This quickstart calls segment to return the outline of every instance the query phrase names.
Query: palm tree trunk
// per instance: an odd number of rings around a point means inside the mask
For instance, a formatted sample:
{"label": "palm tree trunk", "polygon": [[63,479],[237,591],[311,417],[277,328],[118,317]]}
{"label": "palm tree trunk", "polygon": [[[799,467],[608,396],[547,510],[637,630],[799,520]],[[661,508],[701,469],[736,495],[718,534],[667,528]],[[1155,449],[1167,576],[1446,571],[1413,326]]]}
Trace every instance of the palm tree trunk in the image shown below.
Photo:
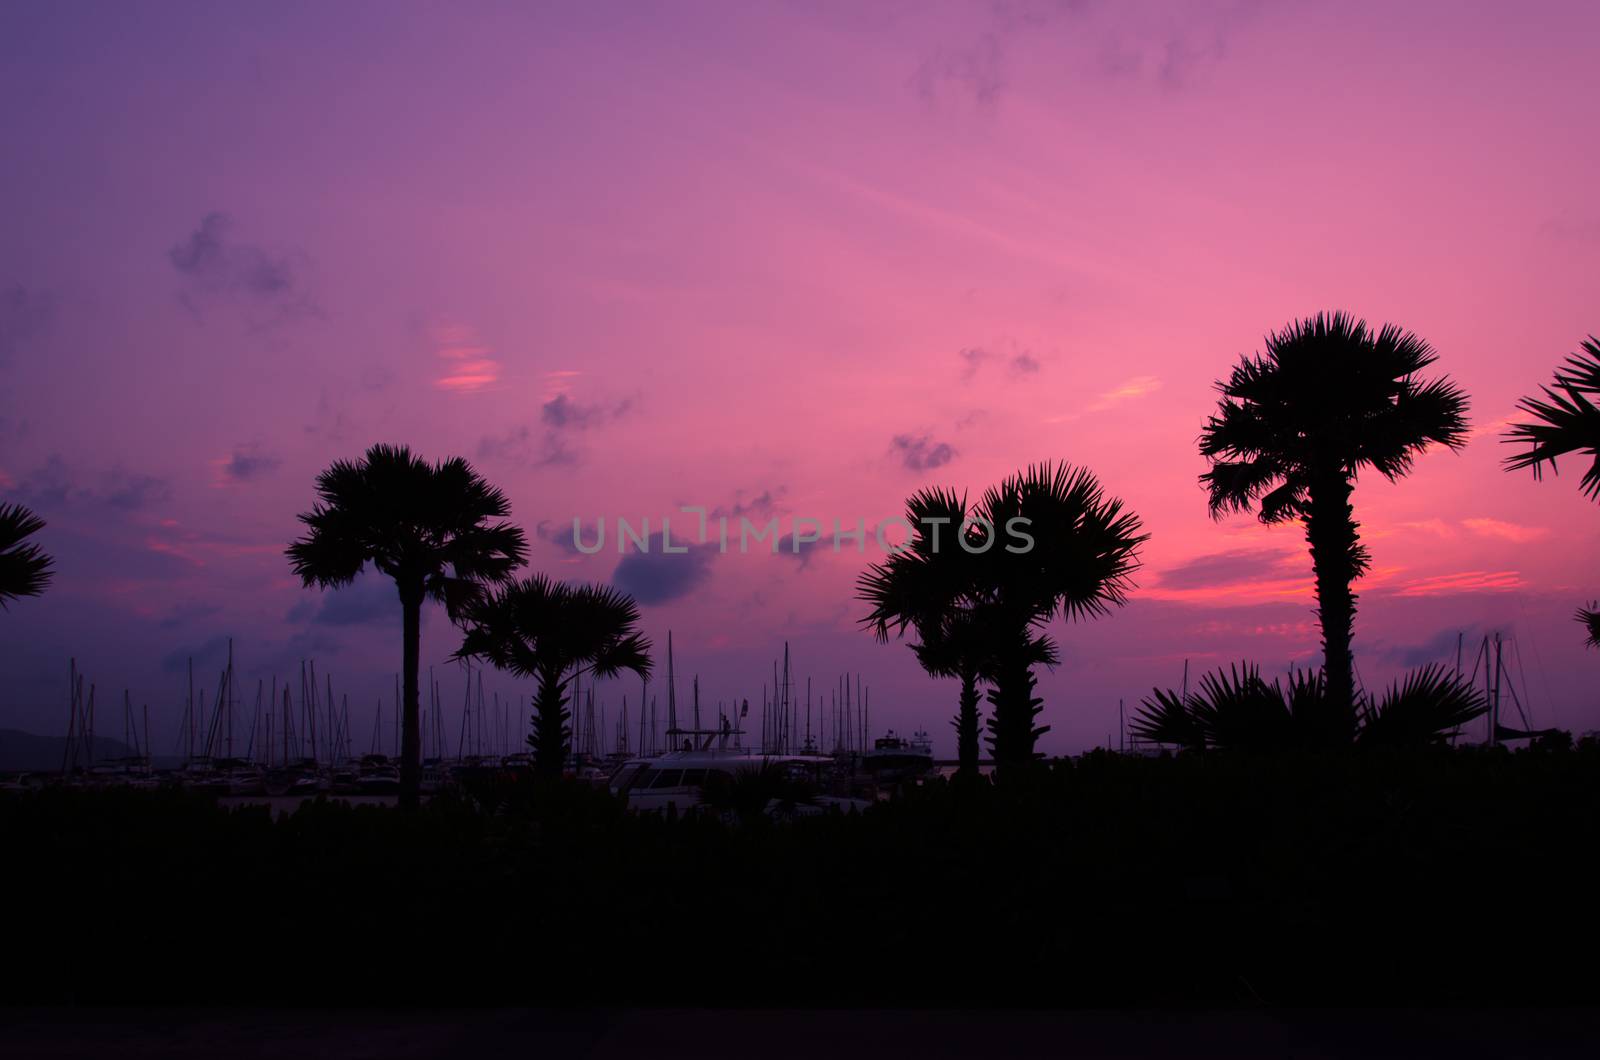
{"label": "palm tree trunk", "polygon": [[[990,740],[997,775],[1012,771],[1017,767],[1032,762],[1035,757],[1034,747],[1037,737],[1047,731],[1049,727],[1035,727],[1034,721],[1042,709],[1042,700],[1033,696],[1035,681],[1031,666],[1019,644],[1018,649],[1003,654],[997,663],[993,689],[987,694],[994,711],[988,721]],[[1019,640],[1026,642],[1025,633]]]}
{"label": "palm tree trunk", "polygon": [[1310,484],[1310,509],[1304,524],[1313,562],[1318,615],[1323,637],[1325,678],[1330,703],[1346,708],[1354,705],[1352,640],[1356,598],[1351,587],[1357,572],[1358,541],[1350,498],[1352,487],[1342,469],[1321,475]]}
{"label": "palm tree trunk", "polygon": [[545,672],[540,677],[534,704],[533,731],[527,739],[534,753],[534,771],[537,776],[547,779],[559,779],[562,773],[568,736],[565,685],[561,673]]}
{"label": "palm tree trunk", "polygon": [[419,661],[420,657],[420,612],[424,593],[421,584],[413,586],[401,585],[400,592],[403,615],[403,707],[399,803],[402,808],[410,809],[419,806],[421,777],[420,744]]}
{"label": "palm tree trunk", "polygon": [[980,748],[979,702],[980,697],[977,685],[977,676],[975,672],[962,672],[961,677],[961,687],[958,714],[953,723],[958,735],[958,765],[957,778],[965,780],[972,780],[978,777]]}

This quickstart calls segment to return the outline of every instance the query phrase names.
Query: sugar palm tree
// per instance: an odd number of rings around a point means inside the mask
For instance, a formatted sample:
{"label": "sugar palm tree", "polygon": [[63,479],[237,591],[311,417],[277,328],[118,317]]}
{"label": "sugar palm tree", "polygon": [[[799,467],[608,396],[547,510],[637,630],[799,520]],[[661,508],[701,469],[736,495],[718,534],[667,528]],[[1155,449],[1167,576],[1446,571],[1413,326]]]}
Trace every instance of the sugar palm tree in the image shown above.
{"label": "sugar palm tree", "polygon": [[[881,638],[913,627],[921,639],[919,657],[933,674],[950,673],[963,679],[963,707],[957,718],[958,744],[966,742],[976,719],[975,688],[980,676],[991,679],[989,732],[995,762],[1002,770],[1034,759],[1036,739],[1049,729],[1034,724],[1043,706],[1034,695],[1034,666],[1056,663],[1055,645],[1042,631],[1055,617],[1083,618],[1101,614],[1125,600],[1142,540],[1139,519],[1106,495],[1089,471],[1045,463],[1019,473],[987,491],[979,505],[969,508],[966,498],[946,490],[924,490],[908,500],[906,520],[914,529],[908,542],[885,562],[873,566],[858,579],[858,597],[872,607],[863,622]],[[967,659],[948,658],[955,637]]]}
{"label": "sugar palm tree", "polygon": [[[1530,469],[1538,480],[1546,463],[1555,471],[1557,457],[1578,452],[1592,460],[1579,485],[1585,495],[1600,502],[1600,410],[1591,399],[1600,394],[1600,340],[1592,336],[1582,344],[1582,353],[1570,356],[1556,372],[1553,385],[1541,387],[1545,399],[1525,398],[1517,406],[1536,421],[1513,425],[1504,441],[1527,446],[1524,451],[1507,458],[1508,470]],[[1600,647],[1600,608],[1579,609],[1574,617],[1588,630],[1588,644]]]}
{"label": "sugar palm tree", "polygon": [[[993,708],[988,723],[993,754],[998,768],[1034,760],[1036,740],[1049,729],[1035,724],[1043,702],[1035,696],[1036,632],[1057,618],[1079,621],[1104,615],[1125,602],[1139,563],[1139,551],[1145,539],[1138,516],[1124,509],[1123,501],[1107,496],[1095,476],[1086,469],[1046,462],[1018,472],[986,492],[975,517],[983,528],[993,528],[998,543],[983,554],[989,601],[1002,626],[989,700]],[[1028,540],[1026,546],[1011,546],[1004,531],[1011,526],[1024,527]]]}
{"label": "sugar palm tree", "polygon": [[1340,312],[1297,321],[1267,336],[1264,354],[1244,357],[1226,380],[1217,384],[1222,400],[1202,431],[1199,450],[1211,465],[1201,477],[1213,516],[1256,508],[1262,523],[1302,522],[1311,554],[1328,694],[1340,703],[1354,703],[1352,632],[1356,598],[1351,585],[1368,569],[1369,553],[1359,541],[1350,498],[1359,473],[1370,468],[1392,481],[1409,473],[1417,456],[1436,443],[1456,450],[1465,443],[1467,398],[1448,378],[1424,382],[1417,374],[1437,359],[1427,342],[1390,324],[1373,333],[1365,323]]}
{"label": "sugar palm tree", "polygon": [[442,603],[454,622],[488,585],[506,581],[525,560],[527,547],[522,530],[502,521],[510,512],[505,494],[485,481],[465,460],[454,458],[430,465],[403,446],[373,445],[359,461],[336,461],[316,478],[317,504],[299,517],[309,531],[286,549],[293,570],[307,588],[348,586],[369,564],[396,583],[403,616],[403,714],[401,760],[401,803],[414,807],[420,788],[419,664],[421,606],[427,599]]}
{"label": "sugar palm tree", "polygon": [[605,679],[628,671],[645,678],[651,673],[650,643],[637,628],[641,617],[633,597],[601,585],[568,585],[538,574],[492,591],[466,609],[466,635],[457,656],[485,659],[496,667],[536,681],[533,728],[528,741],[534,753],[536,774],[559,778],[569,741],[568,687],[573,679],[585,673]]}
{"label": "sugar palm tree", "polygon": [[957,712],[951,723],[957,734],[958,779],[970,780],[979,776],[981,722],[979,710],[981,695],[978,683],[988,675],[994,652],[989,629],[978,612],[966,607],[958,607],[942,620],[924,622],[918,629],[919,642],[911,646],[921,667],[932,676],[959,679],[960,687]]}
{"label": "sugar palm tree", "polygon": [[45,526],[44,522],[28,509],[20,505],[0,505],[0,609],[5,609],[7,601],[40,595],[52,579],[52,559],[35,544],[26,540]]}
{"label": "sugar palm tree", "polygon": [[[958,774],[966,780],[978,776],[979,748],[979,681],[989,675],[994,655],[994,626],[983,617],[979,588],[983,576],[977,565],[978,557],[958,547],[952,535],[969,522],[967,499],[945,489],[926,489],[907,499],[906,522],[917,530],[904,548],[869,569],[858,578],[858,597],[872,606],[863,622],[881,642],[913,628],[920,642],[911,645],[921,665],[931,676],[959,678],[961,686],[958,710],[953,723],[957,733]],[[936,527],[942,536],[938,543],[933,539]]]}

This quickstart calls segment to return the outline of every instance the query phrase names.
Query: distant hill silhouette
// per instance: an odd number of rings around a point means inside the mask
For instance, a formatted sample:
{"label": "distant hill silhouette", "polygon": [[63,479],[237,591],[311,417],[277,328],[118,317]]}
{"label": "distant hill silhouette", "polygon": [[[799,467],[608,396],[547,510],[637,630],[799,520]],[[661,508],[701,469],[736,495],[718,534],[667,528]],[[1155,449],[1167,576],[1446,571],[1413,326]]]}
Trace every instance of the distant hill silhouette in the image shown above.
{"label": "distant hill silhouette", "polygon": [[[15,729],[0,729],[0,771],[55,771],[61,769],[65,748],[65,738],[60,736],[42,736]],[[120,741],[98,736],[94,740],[94,756],[96,761],[131,756],[134,751]]]}

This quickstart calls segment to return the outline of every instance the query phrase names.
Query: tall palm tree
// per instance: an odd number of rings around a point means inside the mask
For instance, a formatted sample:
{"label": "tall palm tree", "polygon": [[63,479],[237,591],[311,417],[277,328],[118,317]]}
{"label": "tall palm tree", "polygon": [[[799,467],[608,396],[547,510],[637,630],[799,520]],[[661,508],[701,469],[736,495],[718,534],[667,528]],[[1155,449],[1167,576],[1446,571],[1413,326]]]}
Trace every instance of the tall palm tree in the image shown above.
{"label": "tall palm tree", "polygon": [[971,780],[979,775],[981,726],[979,681],[987,677],[993,654],[988,628],[977,611],[962,606],[944,620],[924,623],[918,630],[919,642],[911,645],[920,665],[930,676],[956,678],[960,683],[957,714],[951,721],[957,736],[958,779]]}
{"label": "tall palm tree", "polygon": [[[951,673],[963,679],[963,702],[971,698],[980,676],[991,679],[989,737],[996,764],[1002,770],[1033,760],[1036,739],[1049,729],[1035,724],[1043,704],[1034,695],[1034,666],[1056,664],[1055,644],[1041,632],[1055,617],[1086,618],[1124,602],[1143,538],[1138,518],[1108,497],[1088,470],[1045,463],[1020,472],[987,491],[979,504],[969,509],[966,498],[945,490],[923,490],[907,501],[907,521],[914,529],[908,542],[885,562],[873,566],[858,579],[858,597],[872,606],[863,622],[886,640],[890,629],[914,628],[921,639],[919,656],[933,673]],[[957,716],[958,745],[965,741],[976,719],[976,699]],[[969,656],[958,666],[944,656],[956,637]]]}
{"label": "tall palm tree", "polygon": [[[1145,539],[1139,518],[1118,499],[1107,496],[1095,476],[1086,469],[1046,462],[1021,471],[986,491],[975,518],[994,532],[999,541],[984,554],[988,596],[1002,626],[989,699],[993,709],[987,723],[997,768],[1033,761],[1036,741],[1050,727],[1035,725],[1043,701],[1034,696],[1035,632],[1058,617],[1074,621],[1098,617],[1125,603]],[[1008,547],[1006,527],[1021,525],[1030,540],[1027,547]]]}
{"label": "tall palm tree", "polygon": [[534,752],[536,774],[559,778],[570,735],[567,691],[572,679],[585,673],[604,679],[628,672],[647,678],[651,672],[650,643],[637,628],[641,618],[634,598],[603,585],[567,585],[538,574],[495,590],[467,608],[467,632],[457,656],[485,659],[496,667],[536,681],[533,729],[528,741]]}
{"label": "tall palm tree", "polygon": [[[994,656],[994,625],[986,620],[980,595],[983,578],[976,555],[959,548],[952,536],[969,523],[967,499],[947,490],[927,488],[907,500],[906,521],[916,530],[906,546],[864,572],[858,580],[858,597],[872,606],[863,622],[881,642],[889,639],[891,630],[902,636],[911,627],[920,641],[911,646],[923,668],[932,676],[958,678],[961,683],[958,711],[952,723],[957,733],[958,775],[967,780],[979,775],[979,680],[988,678]],[[939,527],[941,539],[935,543],[934,530]]]}
{"label": "tall palm tree", "polygon": [[[1558,456],[1579,452],[1592,460],[1579,485],[1583,493],[1600,502],[1600,409],[1591,398],[1600,394],[1600,340],[1591,335],[1582,345],[1582,353],[1570,356],[1555,374],[1553,386],[1541,387],[1545,399],[1524,398],[1517,407],[1535,418],[1535,422],[1514,424],[1503,441],[1527,446],[1526,450],[1507,458],[1507,470],[1531,469],[1536,480],[1541,478],[1546,461],[1554,472]],[[1588,644],[1600,647],[1600,608],[1579,609],[1574,617],[1588,630]]]}
{"label": "tall palm tree", "polygon": [[31,511],[20,505],[0,505],[0,609],[4,609],[9,600],[41,595],[53,576],[53,560],[34,543],[25,540],[47,525]]}
{"label": "tall palm tree", "polygon": [[1217,384],[1222,400],[1202,431],[1199,450],[1212,465],[1201,477],[1213,517],[1258,506],[1260,520],[1268,524],[1297,520],[1303,524],[1312,559],[1328,695],[1339,703],[1354,704],[1352,631],[1356,600],[1351,584],[1368,569],[1369,553],[1359,541],[1350,498],[1359,473],[1369,467],[1393,481],[1408,473],[1417,457],[1434,443],[1457,449],[1467,441],[1466,395],[1447,378],[1423,382],[1417,374],[1437,359],[1426,341],[1391,324],[1373,333],[1363,321],[1335,312],[1292,322],[1284,330],[1267,335],[1265,354],[1244,357],[1227,380]]}
{"label": "tall palm tree", "polygon": [[421,606],[426,599],[442,603],[454,622],[488,585],[506,581],[525,560],[527,547],[523,531],[503,521],[510,513],[506,495],[485,481],[465,460],[454,458],[430,465],[403,446],[371,446],[359,461],[336,461],[316,478],[317,504],[299,517],[309,532],[286,549],[292,568],[306,586],[337,587],[349,585],[368,564],[395,581],[403,613],[403,713],[400,798],[403,806],[416,806],[420,785],[419,667]]}

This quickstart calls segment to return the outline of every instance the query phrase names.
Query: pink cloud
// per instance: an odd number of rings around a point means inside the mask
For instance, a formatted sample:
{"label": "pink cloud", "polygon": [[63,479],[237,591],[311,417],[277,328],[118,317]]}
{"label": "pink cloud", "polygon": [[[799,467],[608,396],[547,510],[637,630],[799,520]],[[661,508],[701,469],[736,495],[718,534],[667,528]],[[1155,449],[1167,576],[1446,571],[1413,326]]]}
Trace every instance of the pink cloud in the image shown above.
{"label": "pink cloud", "polygon": [[444,374],[437,378],[434,385],[440,389],[455,392],[475,392],[491,386],[500,379],[500,366],[491,348],[477,342],[472,328],[465,325],[449,325],[434,329],[435,354],[444,364]]}
{"label": "pink cloud", "polygon": [[1142,397],[1160,389],[1162,382],[1160,378],[1148,374],[1131,378],[1111,390],[1104,392],[1086,410],[1092,412],[1107,410],[1124,402]]}
{"label": "pink cloud", "polygon": [[1394,595],[1406,597],[1450,595],[1468,593],[1509,591],[1522,588],[1527,584],[1517,571],[1465,571],[1412,580],[1404,583],[1395,591]]}
{"label": "pink cloud", "polygon": [[1483,536],[1497,538],[1520,544],[1534,541],[1546,537],[1549,532],[1548,528],[1522,525],[1485,517],[1462,519],[1462,525],[1474,533]]}

